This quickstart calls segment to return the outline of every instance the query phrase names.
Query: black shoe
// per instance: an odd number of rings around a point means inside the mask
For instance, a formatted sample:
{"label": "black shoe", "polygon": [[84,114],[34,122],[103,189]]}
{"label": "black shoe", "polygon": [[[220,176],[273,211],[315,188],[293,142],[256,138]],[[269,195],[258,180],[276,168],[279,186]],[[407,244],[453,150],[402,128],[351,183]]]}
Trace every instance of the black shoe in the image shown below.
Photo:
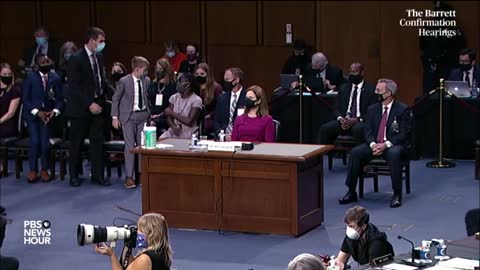
{"label": "black shoe", "polygon": [[78,178],[74,178],[70,179],[70,185],[74,187],[77,187],[81,185],[81,184]]}
{"label": "black shoe", "polygon": [[348,191],[345,196],[341,199],[339,200],[339,204],[346,204],[358,201],[358,198],[356,192],[354,192]]}
{"label": "black shoe", "polygon": [[106,181],[105,179],[103,180],[94,179],[92,178],[91,182],[94,183],[95,183],[102,186],[111,186],[111,182],[107,179]]}
{"label": "black shoe", "polygon": [[6,215],[6,209],[4,207],[0,206],[0,215]]}
{"label": "black shoe", "polygon": [[401,193],[394,193],[394,196],[393,194],[392,200],[390,204],[390,208],[397,208],[401,206],[401,204],[402,198]]}

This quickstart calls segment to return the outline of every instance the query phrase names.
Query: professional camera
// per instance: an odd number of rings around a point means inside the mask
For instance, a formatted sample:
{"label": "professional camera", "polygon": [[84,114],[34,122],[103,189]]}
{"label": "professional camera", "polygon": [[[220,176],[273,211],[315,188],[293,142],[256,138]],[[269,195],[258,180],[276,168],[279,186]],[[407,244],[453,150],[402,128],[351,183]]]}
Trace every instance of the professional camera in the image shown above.
{"label": "professional camera", "polygon": [[115,242],[119,240],[124,240],[125,246],[130,247],[135,247],[137,235],[137,226],[126,226],[122,227],[108,226],[104,227],[88,224],[79,224],[77,228],[77,241],[80,246],[84,246],[86,244],[96,244],[104,242]]}

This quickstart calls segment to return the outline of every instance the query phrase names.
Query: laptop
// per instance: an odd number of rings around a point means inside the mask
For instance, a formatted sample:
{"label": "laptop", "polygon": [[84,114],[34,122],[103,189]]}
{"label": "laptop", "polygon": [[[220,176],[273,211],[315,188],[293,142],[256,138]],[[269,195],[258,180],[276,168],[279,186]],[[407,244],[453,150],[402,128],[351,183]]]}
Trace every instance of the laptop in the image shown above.
{"label": "laptop", "polygon": [[295,81],[298,81],[298,75],[292,74],[280,74],[280,84],[283,89],[290,89],[291,83]]}
{"label": "laptop", "polygon": [[447,91],[458,97],[470,97],[471,95],[471,90],[467,82],[463,81],[445,81],[445,86]]}

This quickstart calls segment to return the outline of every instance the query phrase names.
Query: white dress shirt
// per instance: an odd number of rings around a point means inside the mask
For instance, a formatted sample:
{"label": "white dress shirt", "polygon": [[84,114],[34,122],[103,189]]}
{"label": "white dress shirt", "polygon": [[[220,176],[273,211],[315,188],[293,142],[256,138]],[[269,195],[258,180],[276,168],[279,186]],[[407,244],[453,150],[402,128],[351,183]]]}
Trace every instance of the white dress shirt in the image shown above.
{"label": "white dress shirt", "polygon": [[[468,73],[469,81],[469,85],[472,86],[473,86],[473,71],[474,69],[473,64],[471,68],[471,69],[467,71]],[[467,72],[463,71],[463,81],[467,81],[466,78],[466,73]]]}
{"label": "white dress shirt", "polygon": [[[382,117],[385,110],[385,106],[387,107],[387,120],[388,122],[389,113],[390,113],[393,102],[393,99],[389,104],[385,105],[382,102],[381,116],[382,114]],[[387,139],[387,130],[388,126],[386,125],[385,129],[386,129],[384,133],[384,142],[389,149],[390,147],[394,145],[389,141]],[[372,148],[376,143],[377,142],[374,142],[370,143],[370,148]]]}
{"label": "white dress shirt", "polygon": [[236,101],[238,105],[239,98],[241,94],[241,93],[243,90],[243,86],[242,86],[239,91],[235,92],[235,94],[232,90],[231,95],[229,110],[229,113],[232,106],[234,99],[234,93],[236,96]]}
{"label": "white dress shirt", "polygon": [[43,46],[43,47],[41,51],[40,50],[41,45],[37,45],[35,52],[32,58],[32,60],[30,64],[31,67],[35,66],[35,60],[36,56],[40,54],[47,55],[48,53],[48,42],[41,46]]}
{"label": "white dress shirt", "polygon": [[[93,73],[94,71],[94,63],[91,56],[92,56],[93,52],[88,49],[86,45],[84,46],[88,56],[89,60],[91,64],[92,70]],[[100,86],[101,88],[102,83],[101,72],[100,67],[98,61],[98,57],[97,59],[98,74],[98,78]]]}
{"label": "white dress shirt", "polygon": [[[360,107],[360,99],[363,88],[364,80],[357,85],[357,94],[355,98],[356,98],[356,115],[351,117],[357,118],[360,118],[361,114]],[[347,113],[351,113],[351,107],[353,99],[352,97],[354,92],[355,85],[353,83],[351,89]]]}
{"label": "white dress shirt", "polygon": [[[143,108],[139,108],[139,94],[138,96],[139,91],[138,86],[139,88],[138,82],[139,80],[143,87],[142,81],[138,78],[133,75],[132,76],[134,84],[134,98],[133,107],[133,111],[140,111],[145,109],[145,104],[146,100],[143,99]],[[143,91],[142,92],[143,94]]]}

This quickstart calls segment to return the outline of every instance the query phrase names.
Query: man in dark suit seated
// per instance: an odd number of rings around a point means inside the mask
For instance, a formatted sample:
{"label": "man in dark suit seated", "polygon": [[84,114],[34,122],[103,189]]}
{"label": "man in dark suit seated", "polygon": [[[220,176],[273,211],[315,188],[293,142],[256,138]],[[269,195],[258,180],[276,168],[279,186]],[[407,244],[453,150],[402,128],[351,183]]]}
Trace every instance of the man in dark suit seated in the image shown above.
{"label": "man in dark suit seated", "polygon": [[[330,90],[336,91],[340,85],[344,83],[343,73],[341,69],[337,67],[330,65],[326,56],[323,53],[319,52],[313,55],[311,59],[311,65],[307,68],[303,74],[303,81],[306,86],[310,90],[318,93],[332,91]],[[298,87],[298,82],[292,83],[292,88]]]}
{"label": "man in dark suit seated", "polygon": [[215,135],[218,135],[221,130],[224,130],[227,138],[231,138],[231,134],[233,129],[233,125],[239,111],[243,114],[244,103],[245,101],[246,89],[243,89],[242,83],[244,79],[243,71],[239,68],[234,67],[226,70],[224,76],[224,83],[223,87],[224,91],[218,98],[216,106],[216,111],[214,123],[214,127]]}
{"label": "man in dark suit seated", "polygon": [[336,119],[329,122],[321,126],[319,133],[320,135],[320,144],[333,144],[333,142],[338,135],[349,134],[354,135],[357,145],[364,142],[364,123],[366,116],[368,107],[376,102],[375,90],[375,86],[369,83],[364,80],[364,66],[360,63],[352,63],[350,69],[349,82],[341,85],[337,96],[336,109],[335,113]]}
{"label": "man in dark suit seated", "polygon": [[299,39],[294,41],[293,46],[293,54],[289,56],[282,69],[282,74],[303,74],[308,65],[309,65],[311,54],[307,49],[307,46],[304,40]]}
{"label": "man in dark suit seated", "polygon": [[369,107],[365,127],[365,135],[366,143],[357,146],[353,148],[349,157],[348,166],[348,174],[345,183],[349,190],[344,197],[338,201],[341,205],[357,201],[356,187],[359,175],[365,163],[376,157],[382,157],[387,161],[390,171],[393,191],[394,193],[390,205],[391,208],[396,208],[401,206],[402,196],[401,160],[407,155],[408,140],[410,133],[410,118],[407,112],[407,106],[399,101],[395,100],[394,96],[397,91],[397,85],[393,80],[387,79],[380,79],[377,84],[376,89],[376,93],[380,102]]}
{"label": "man in dark suit seated", "polygon": [[476,87],[476,88],[480,87],[480,68],[478,64],[475,64],[476,52],[472,49],[467,49],[460,50],[459,57],[459,67],[451,70],[449,75],[448,80],[457,81],[466,81],[470,87]]}
{"label": "man in dark suit seated", "polygon": [[34,31],[35,43],[30,48],[26,49],[22,58],[18,62],[18,66],[22,72],[26,72],[30,71],[34,68],[36,56],[41,54],[46,56],[53,61],[53,65],[56,65],[58,62],[58,56],[59,50],[49,39],[49,32],[43,27],[39,27]]}

